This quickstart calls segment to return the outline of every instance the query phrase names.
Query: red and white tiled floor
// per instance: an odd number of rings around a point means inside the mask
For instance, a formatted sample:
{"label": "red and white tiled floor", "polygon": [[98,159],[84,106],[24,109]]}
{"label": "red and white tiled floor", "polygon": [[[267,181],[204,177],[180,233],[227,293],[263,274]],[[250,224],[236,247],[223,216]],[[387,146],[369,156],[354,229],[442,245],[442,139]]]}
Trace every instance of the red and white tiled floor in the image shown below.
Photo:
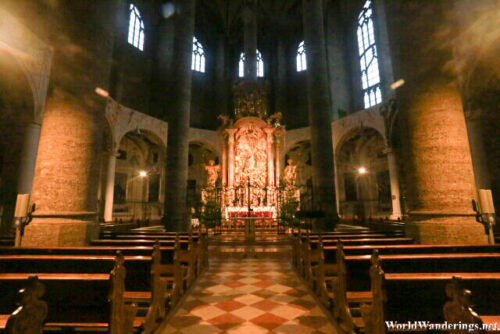
{"label": "red and white tiled floor", "polygon": [[267,259],[244,259],[225,261],[219,259],[211,263],[210,270],[203,275],[197,283],[191,294],[187,296],[175,315],[171,318],[163,333],[209,334],[220,333],[240,333],[251,334],[272,333],[327,334],[336,333],[333,325],[317,304],[304,285],[299,280],[289,264],[283,261]]}

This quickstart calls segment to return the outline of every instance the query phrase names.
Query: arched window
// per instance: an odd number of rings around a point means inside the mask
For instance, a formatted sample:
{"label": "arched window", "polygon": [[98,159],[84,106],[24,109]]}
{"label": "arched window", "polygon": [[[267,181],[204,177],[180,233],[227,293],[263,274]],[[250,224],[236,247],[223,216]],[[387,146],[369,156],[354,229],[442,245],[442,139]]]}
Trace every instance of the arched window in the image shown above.
{"label": "arched window", "polygon": [[[256,50],[257,74],[258,77],[264,77],[264,64],[263,60],[262,55],[259,50]],[[239,77],[244,77],[244,73],[245,55],[243,51],[240,55],[239,64]]]}
{"label": "arched window", "polygon": [[191,68],[192,70],[204,73],[205,71],[205,55],[204,50],[202,44],[195,38],[197,37],[193,37],[193,45],[192,62],[192,66]]}
{"label": "arched window", "polygon": [[130,16],[129,19],[128,43],[132,45],[143,52],[145,35],[144,30],[144,23],[142,19],[139,11],[134,4],[130,4],[129,11]]}
{"label": "arched window", "polygon": [[377,49],[374,34],[373,12],[371,4],[371,0],[367,0],[358,18],[358,26],[357,33],[360,61],[362,89],[365,109],[382,102],[382,97]]}
{"label": "arched window", "polygon": [[302,41],[299,45],[297,51],[296,59],[297,61],[297,72],[299,72],[307,70],[306,52],[305,51],[304,41]]}

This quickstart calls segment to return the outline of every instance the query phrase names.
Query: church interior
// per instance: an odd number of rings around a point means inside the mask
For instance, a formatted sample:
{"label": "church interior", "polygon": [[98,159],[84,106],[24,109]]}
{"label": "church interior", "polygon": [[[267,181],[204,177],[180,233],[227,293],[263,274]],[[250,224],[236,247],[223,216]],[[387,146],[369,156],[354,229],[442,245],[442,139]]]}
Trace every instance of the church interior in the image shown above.
{"label": "church interior", "polygon": [[499,0],[4,0],[0,1],[0,333],[17,334],[56,333],[229,333],[380,334],[392,332],[500,333],[500,229],[495,212],[500,208],[500,6]]}

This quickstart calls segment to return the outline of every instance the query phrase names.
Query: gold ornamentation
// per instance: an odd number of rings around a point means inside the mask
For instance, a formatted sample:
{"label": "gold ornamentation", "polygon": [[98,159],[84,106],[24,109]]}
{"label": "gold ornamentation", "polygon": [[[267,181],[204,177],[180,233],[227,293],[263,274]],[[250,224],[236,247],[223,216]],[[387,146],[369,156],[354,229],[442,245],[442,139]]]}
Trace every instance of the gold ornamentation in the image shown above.
{"label": "gold ornamentation", "polygon": [[256,81],[239,81],[233,86],[234,106],[235,118],[247,117],[251,116],[254,117],[265,118],[267,115],[267,87],[265,83]]}

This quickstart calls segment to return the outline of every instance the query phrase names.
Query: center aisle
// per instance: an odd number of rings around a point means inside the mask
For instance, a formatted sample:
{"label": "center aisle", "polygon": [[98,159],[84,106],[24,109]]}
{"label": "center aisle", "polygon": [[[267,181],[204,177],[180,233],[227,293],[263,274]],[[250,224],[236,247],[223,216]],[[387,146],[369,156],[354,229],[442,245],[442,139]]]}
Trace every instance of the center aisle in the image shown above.
{"label": "center aisle", "polygon": [[282,260],[274,259],[232,259],[225,261],[219,259],[211,262],[210,268],[199,280],[191,293],[184,301],[162,333],[208,334],[217,333],[242,333],[249,334],[272,333],[329,334],[336,333],[334,327],[328,318],[293,271],[290,264]]}

